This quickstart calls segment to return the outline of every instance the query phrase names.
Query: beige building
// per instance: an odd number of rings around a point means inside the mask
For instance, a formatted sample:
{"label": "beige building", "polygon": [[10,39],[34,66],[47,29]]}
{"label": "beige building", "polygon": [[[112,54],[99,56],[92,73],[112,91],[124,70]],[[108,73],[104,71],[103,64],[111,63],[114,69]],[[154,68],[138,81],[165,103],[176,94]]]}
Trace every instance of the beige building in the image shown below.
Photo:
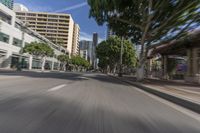
{"label": "beige building", "polygon": [[80,29],[79,25],[74,23],[73,37],[72,50],[72,54],[75,55],[79,55],[79,43],[80,37],[79,32],[80,34]]}
{"label": "beige building", "polygon": [[35,12],[25,11],[16,11],[16,17],[26,23],[28,27],[35,31],[44,36],[53,42],[53,43],[62,45],[66,48],[69,53],[69,55],[73,55],[77,54],[78,49],[79,37],[79,33],[80,29],[77,23],[76,25],[70,14],[52,13]]}

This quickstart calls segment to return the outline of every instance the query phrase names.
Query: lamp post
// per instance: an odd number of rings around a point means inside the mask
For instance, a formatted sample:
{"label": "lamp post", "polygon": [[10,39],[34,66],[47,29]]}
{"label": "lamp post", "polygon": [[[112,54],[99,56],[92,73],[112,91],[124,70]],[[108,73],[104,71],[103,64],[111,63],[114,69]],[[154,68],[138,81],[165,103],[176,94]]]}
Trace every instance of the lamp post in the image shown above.
{"label": "lamp post", "polygon": [[123,76],[122,68],[123,62],[123,48],[124,38],[122,36],[121,43],[120,56],[120,65],[119,72],[118,76],[121,77]]}

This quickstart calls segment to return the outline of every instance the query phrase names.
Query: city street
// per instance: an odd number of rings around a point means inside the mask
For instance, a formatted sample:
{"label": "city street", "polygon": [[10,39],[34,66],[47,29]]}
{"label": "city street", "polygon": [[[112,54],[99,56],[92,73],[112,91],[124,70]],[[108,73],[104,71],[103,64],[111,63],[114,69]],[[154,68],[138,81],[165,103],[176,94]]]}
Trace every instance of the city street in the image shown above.
{"label": "city street", "polygon": [[36,73],[30,72],[12,73],[1,73],[0,86],[0,132],[3,133],[200,133],[200,122],[160,101],[151,97],[145,93],[140,91],[137,89],[110,77],[100,74],[84,73],[86,74],[76,73]]}

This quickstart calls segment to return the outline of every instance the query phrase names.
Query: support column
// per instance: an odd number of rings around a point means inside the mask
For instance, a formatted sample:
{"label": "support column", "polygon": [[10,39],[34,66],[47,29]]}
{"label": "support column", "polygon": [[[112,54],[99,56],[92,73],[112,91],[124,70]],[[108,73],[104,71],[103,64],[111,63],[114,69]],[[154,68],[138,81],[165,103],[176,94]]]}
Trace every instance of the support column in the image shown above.
{"label": "support column", "polygon": [[7,51],[7,53],[5,57],[3,58],[5,59],[3,65],[2,63],[3,68],[10,69],[11,67],[11,62],[12,58],[11,55],[12,57],[12,52],[11,51]]}
{"label": "support column", "polygon": [[198,48],[191,48],[187,50],[188,62],[187,60],[188,67],[187,72],[187,76],[185,78],[186,81],[191,82],[200,83],[199,67],[199,66],[198,62],[199,64],[198,50],[199,52]]}
{"label": "support column", "polygon": [[168,80],[169,78],[167,69],[168,57],[167,55],[163,55],[162,59],[163,73],[163,79],[164,79]]}
{"label": "support column", "polygon": [[190,48],[188,49],[187,50],[187,59],[188,57],[187,62],[187,77],[189,77],[193,75],[193,68],[192,70],[193,62],[193,58],[192,49]]}
{"label": "support column", "polygon": [[193,51],[192,55],[193,53],[193,73],[195,77],[197,73],[198,75],[198,49],[196,48],[194,48]]}
{"label": "support column", "polygon": [[61,71],[61,64],[59,60],[58,66],[58,70]]}
{"label": "support column", "polygon": [[51,69],[53,72],[54,68],[54,60],[53,58],[51,65]]}
{"label": "support column", "polygon": [[152,59],[148,59],[147,62],[147,76],[150,78],[152,78]]}
{"label": "support column", "polygon": [[32,64],[33,58],[31,54],[29,57],[29,70],[32,70]]}

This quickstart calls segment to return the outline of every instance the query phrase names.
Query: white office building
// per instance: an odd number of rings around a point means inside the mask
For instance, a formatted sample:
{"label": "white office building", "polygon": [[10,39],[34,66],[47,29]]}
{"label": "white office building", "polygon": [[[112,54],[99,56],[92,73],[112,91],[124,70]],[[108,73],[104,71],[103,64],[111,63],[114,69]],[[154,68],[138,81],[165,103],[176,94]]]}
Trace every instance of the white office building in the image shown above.
{"label": "white office building", "polygon": [[24,5],[20,4],[14,4],[14,10],[16,13],[16,17],[20,20],[27,24],[28,27],[34,31],[35,31],[45,37],[51,41],[56,44],[61,44],[65,49],[69,51],[69,55],[74,55],[74,56],[78,55],[79,50],[78,45],[79,47],[79,39],[80,29],[79,25],[75,23],[75,22],[70,14],[62,13],[35,12],[29,11]]}
{"label": "white office building", "polygon": [[40,57],[30,56],[32,55],[26,54],[22,54],[21,50],[24,46],[36,41],[37,42],[42,42],[46,43],[54,50],[55,56],[51,58],[47,58],[46,64],[44,65],[48,66],[45,68],[48,69],[54,70],[59,68],[60,64],[60,62],[55,58],[59,55],[64,54],[68,52],[65,48],[60,46],[53,43],[43,36],[32,30],[26,27],[26,25],[17,19],[16,20],[16,15],[14,11],[13,11],[7,7],[0,3],[0,68],[10,69],[11,68],[16,68],[20,58],[22,59],[22,68],[29,69],[41,69],[42,61]]}

